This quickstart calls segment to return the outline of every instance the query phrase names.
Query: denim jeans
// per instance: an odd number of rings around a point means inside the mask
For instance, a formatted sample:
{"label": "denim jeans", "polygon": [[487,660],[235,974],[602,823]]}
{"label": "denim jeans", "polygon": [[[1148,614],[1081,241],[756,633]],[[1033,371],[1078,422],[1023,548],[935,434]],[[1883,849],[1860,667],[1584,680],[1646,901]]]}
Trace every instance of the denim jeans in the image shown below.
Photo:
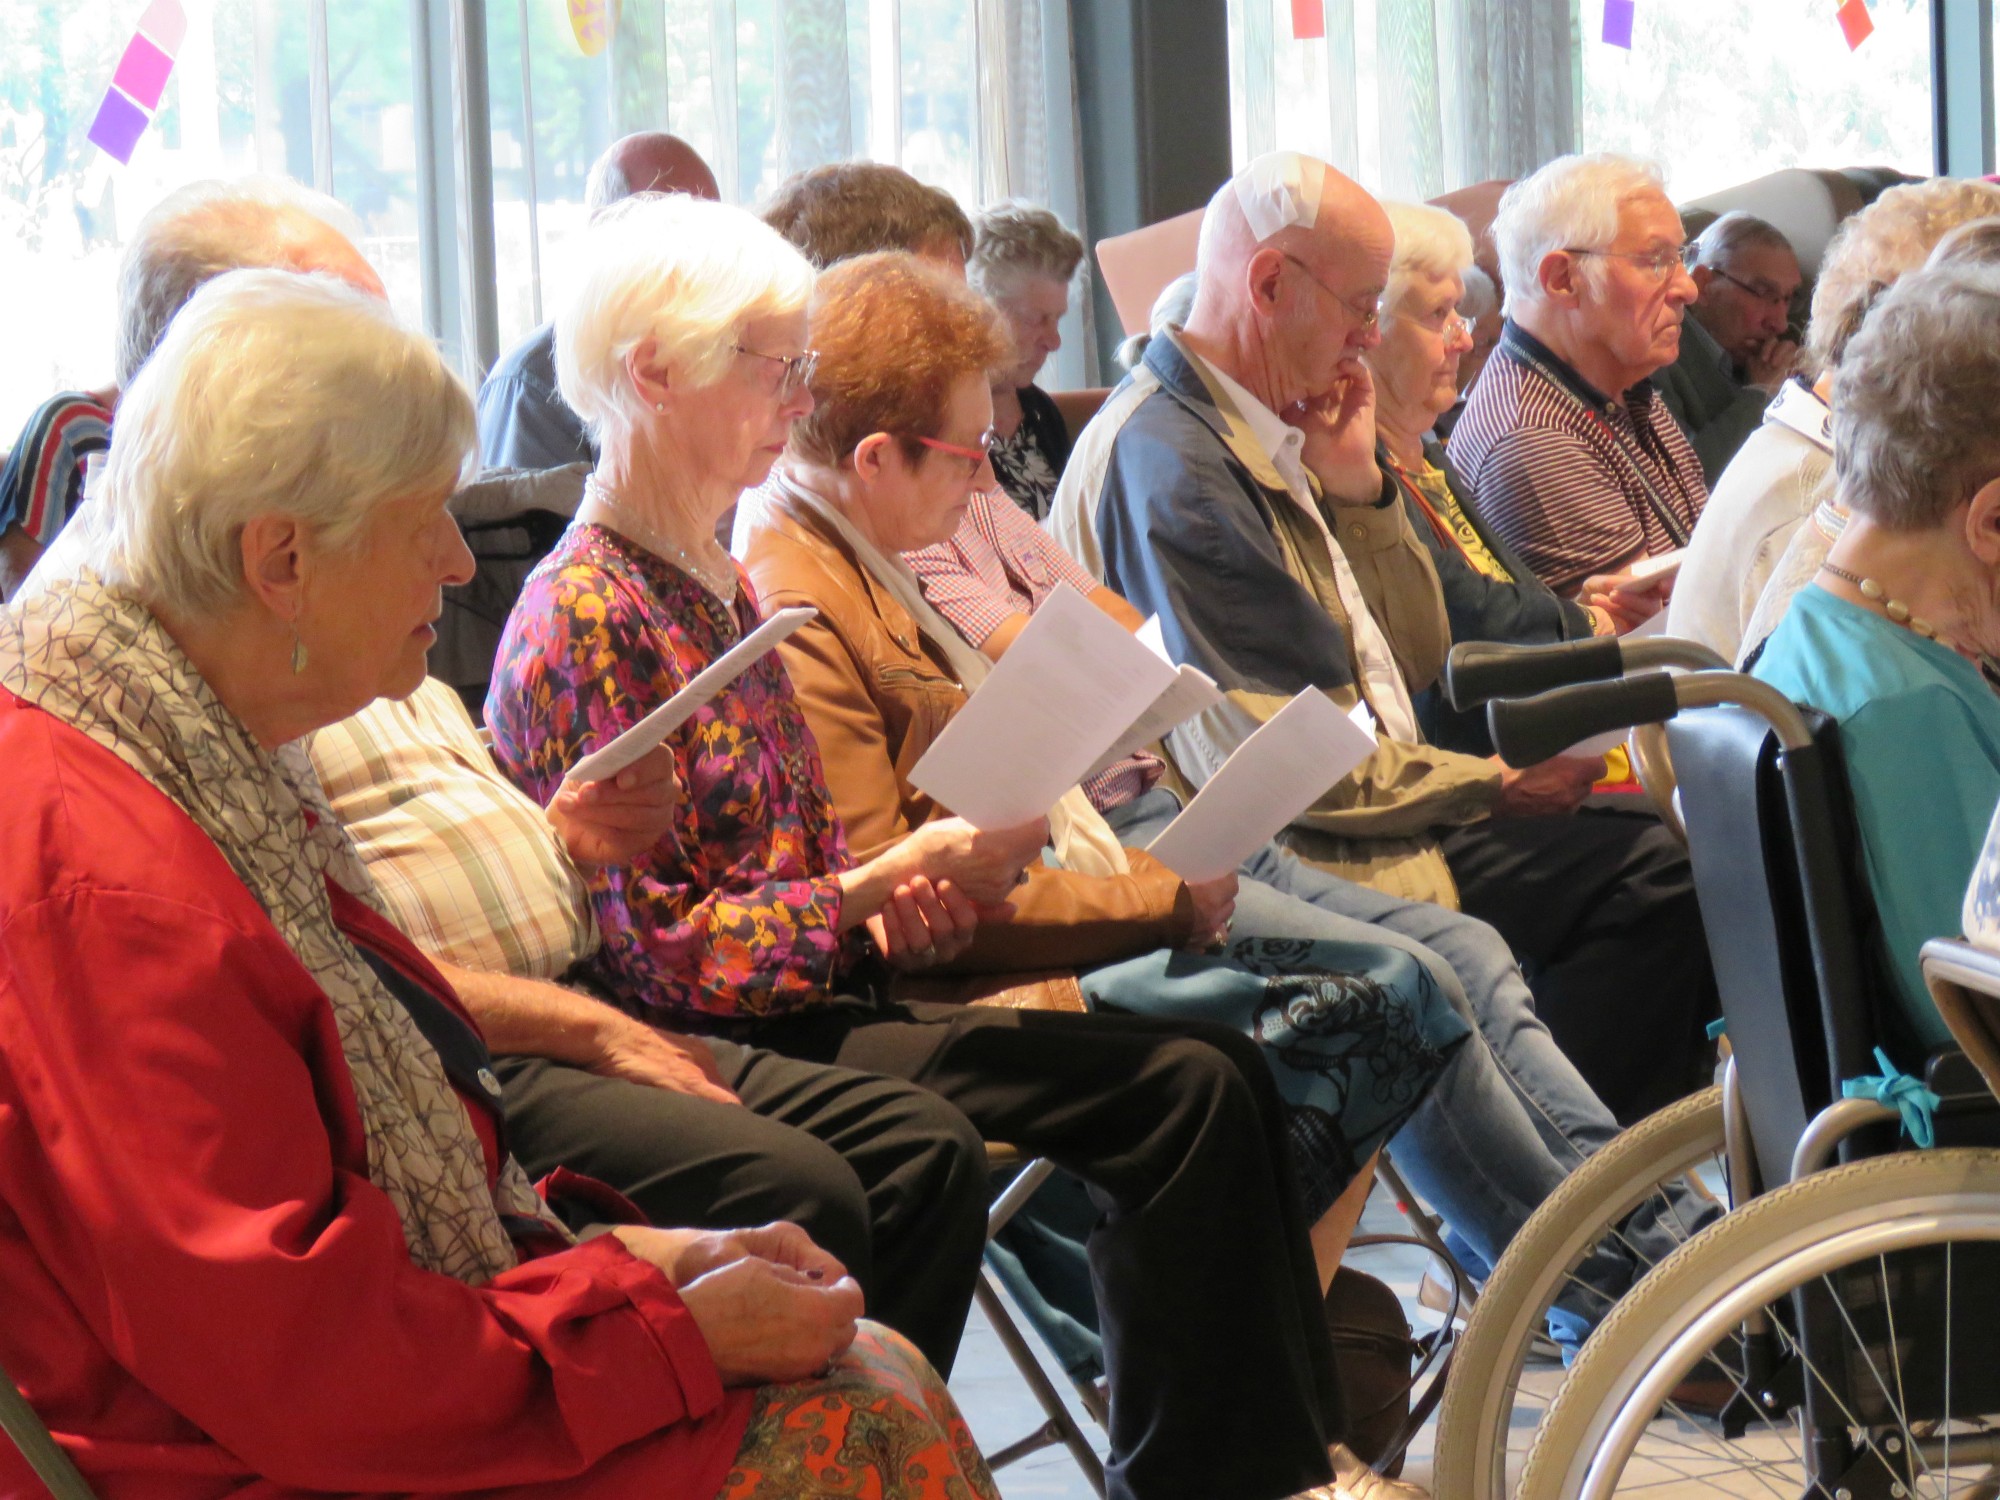
{"label": "denim jeans", "polygon": [[[1478,1036],[1458,1050],[1428,1100],[1390,1143],[1397,1166],[1412,1185],[1451,1225],[1456,1243],[1470,1248],[1474,1276],[1492,1267],[1513,1236],[1571,1169],[1618,1134],[1619,1126],[1538,1020],[1529,988],[1503,938],[1483,922],[1430,903],[1408,901],[1326,873],[1270,843],[1243,864],[1234,927],[1245,935],[1389,942],[1423,958],[1478,1029]],[[1678,1180],[1638,1210],[1585,1261],[1551,1315],[1551,1333],[1564,1344],[1579,1343],[1621,1294],[1648,1267],[1718,1215],[1719,1209]],[[1157,789],[1105,815],[1123,844],[1141,848],[1172,820],[1180,806],[1174,794]]]}

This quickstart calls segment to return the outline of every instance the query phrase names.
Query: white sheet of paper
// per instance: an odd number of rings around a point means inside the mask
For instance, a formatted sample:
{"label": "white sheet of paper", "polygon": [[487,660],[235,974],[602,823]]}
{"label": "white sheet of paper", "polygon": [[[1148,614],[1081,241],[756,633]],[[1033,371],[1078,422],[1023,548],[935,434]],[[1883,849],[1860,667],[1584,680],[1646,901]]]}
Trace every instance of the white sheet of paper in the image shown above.
{"label": "white sheet of paper", "polygon": [[1668,611],[1663,608],[1633,629],[1624,633],[1622,639],[1629,640],[1639,639],[1664,634],[1668,618]]}
{"label": "white sheet of paper", "polygon": [[1215,879],[1233,870],[1339,781],[1360,766],[1376,749],[1376,738],[1316,688],[1303,691],[1244,741],[1182,812],[1148,847],[1148,852],[1190,883]]}
{"label": "white sheet of paper", "polygon": [[1631,730],[1618,728],[1579,742],[1559,752],[1560,757],[1575,758],[1600,757],[1627,743]]}
{"label": "white sheet of paper", "polygon": [[1164,643],[1162,625],[1157,615],[1150,615],[1133,634],[1137,640],[1162,659],[1171,663],[1172,659]]}
{"label": "white sheet of paper", "polygon": [[1683,563],[1686,549],[1682,548],[1647,557],[1631,565],[1626,571],[1632,582],[1636,584],[1648,582],[1666,575],[1677,573]]}
{"label": "white sheet of paper", "polygon": [[1042,604],[990,674],[911,771],[911,783],[981,829],[1010,826],[1042,816],[1077,783],[1130,725],[1175,682],[1176,670],[1073,588],[1063,584]]}
{"label": "white sheet of paper", "polygon": [[565,781],[582,783],[611,778],[652,749],[752,665],[818,613],[811,606],[780,609],[693,678],[682,690],[608,743],[580,760],[566,773]]}
{"label": "white sheet of paper", "polygon": [[1177,670],[1174,681],[1141,715],[1128,730],[1085,774],[1093,776],[1158,739],[1185,721],[1220,702],[1224,696],[1213,680],[1196,668],[1182,664]]}

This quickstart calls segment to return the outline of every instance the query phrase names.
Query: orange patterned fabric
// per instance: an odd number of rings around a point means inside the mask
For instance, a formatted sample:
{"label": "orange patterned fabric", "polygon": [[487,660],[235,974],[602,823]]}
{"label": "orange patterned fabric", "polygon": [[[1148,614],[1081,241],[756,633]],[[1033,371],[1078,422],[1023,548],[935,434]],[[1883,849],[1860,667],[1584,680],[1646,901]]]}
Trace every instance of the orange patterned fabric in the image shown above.
{"label": "orange patterned fabric", "polygon": [[794,1500],[798,1497],[852,1497],[856,1500],[999,1500],[993,1480],[942,1380],[907,1342],[880,1325],[864,1324],[851,1348],[826,1376],[795,1384],[761,1388],[734,1467],[715,1500]]}

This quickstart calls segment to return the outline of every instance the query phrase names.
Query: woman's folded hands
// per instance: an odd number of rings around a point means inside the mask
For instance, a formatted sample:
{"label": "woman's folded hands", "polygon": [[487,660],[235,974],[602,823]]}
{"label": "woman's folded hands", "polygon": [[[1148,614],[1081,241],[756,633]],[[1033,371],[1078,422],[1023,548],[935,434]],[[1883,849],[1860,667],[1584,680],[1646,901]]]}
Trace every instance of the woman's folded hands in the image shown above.
{"label": "woman's folded hands", "polygon": [[781,1221],[751,1229],[711,1231],[620,1226],[611,1231],[633,1254],[658,1268],[674,1286],[700,1329],[725,1386],[792,1382],[818,1375],[851,1344],[865,1309],[862,1291],[837,1259],[818,1247],[799,1225]]}
{"label": "woman's folded hands", "polygon": [[884,957],[900,969],[919,970],[952,960],[965,951],[981,921],[1006,920],[1014,912],[1008,898],[1048,840],[1048,825],[1042,818],[1010,828],[983,831],[956,817],[928,822],[869,862],[842,874],[842,929],[864,924]]}

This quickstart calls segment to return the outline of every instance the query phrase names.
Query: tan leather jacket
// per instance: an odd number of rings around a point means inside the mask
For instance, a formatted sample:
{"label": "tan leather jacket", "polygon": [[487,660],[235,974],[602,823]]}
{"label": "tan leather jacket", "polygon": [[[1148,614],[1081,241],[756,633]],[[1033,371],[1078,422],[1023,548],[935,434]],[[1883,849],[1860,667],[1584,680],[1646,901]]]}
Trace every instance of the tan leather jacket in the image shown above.
{"label": "tan leather jacket", "polygon": [[[826,778],[856,856],[864,859],[946,810],[910,785],[907,775],[968,696],[940,655],[927,645],[911,615],[869,575],[842,540],[823,531],[811,518],[767,506],[747,539],[742,560],[765,610],[804,604],[818,609],[818,618],[795,633],[779,649],[822,756]],[[955,968],[976,973],[1083,967],[1185,942],[1193,927],[1193,903],[1178,877],[1142,852],[1129,850],[1130,875],[1096,878],[1039,865],[1030,868],[1028,885],[1013,898],[1018,913],[1011,922],[985,924]]]}

